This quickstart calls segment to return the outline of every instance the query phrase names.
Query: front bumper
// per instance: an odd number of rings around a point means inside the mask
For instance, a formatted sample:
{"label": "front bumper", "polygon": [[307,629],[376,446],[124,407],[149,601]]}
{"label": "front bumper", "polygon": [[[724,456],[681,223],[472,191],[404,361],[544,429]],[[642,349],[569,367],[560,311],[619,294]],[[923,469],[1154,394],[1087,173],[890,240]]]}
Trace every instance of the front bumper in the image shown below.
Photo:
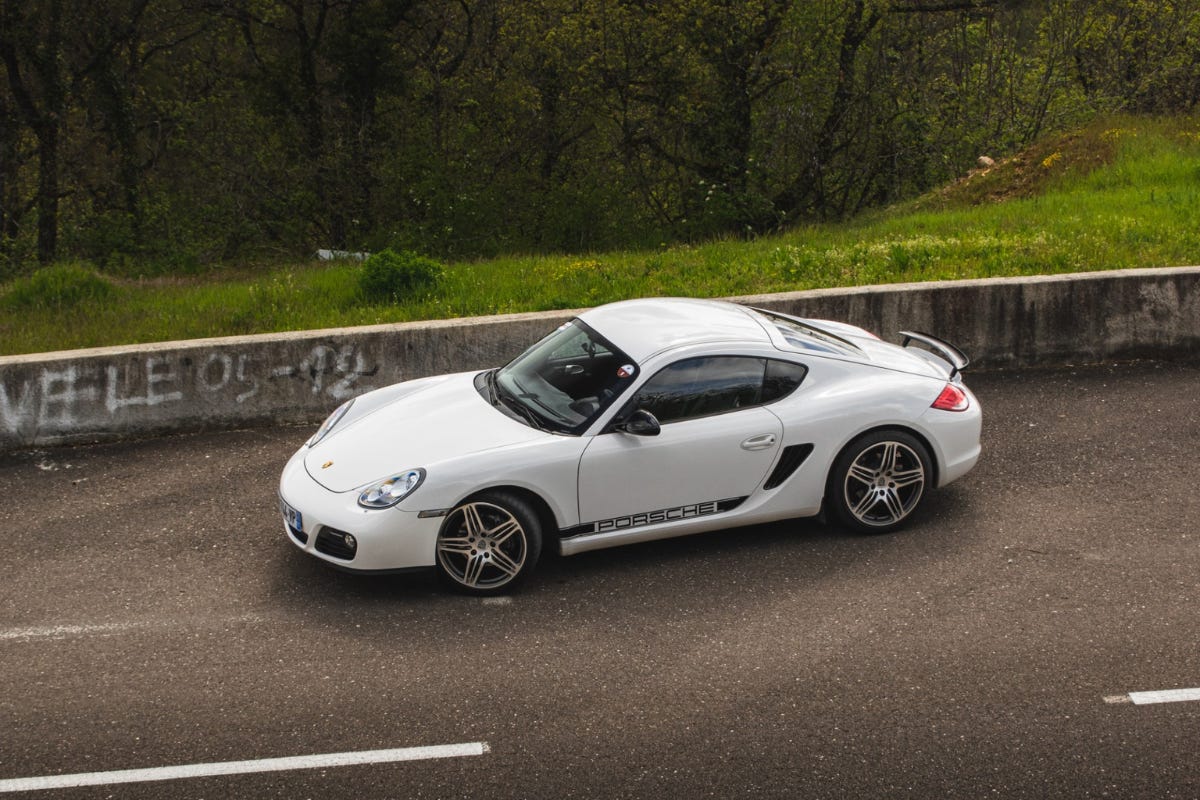
{"label": "front bumper", "polygon": [[[287,463],[280,479],[279,493],[282,503],[300,513],[300,524],[297,528],[285,517],[283,521],[286,535],[293,545],[313,556],[344,569],[367,572],[394,571],[433,566],[436,558],[436,538],[442,521],[440,517],[421,518],[416,511],[406,511],[396,507],[376,510],[365,509],[357,504],[358,491],[335,493],[318,484],[308,473],[304,465],[305,448],[301,448]],[[353,536],[353,546],[348,545],[345,534]]]}

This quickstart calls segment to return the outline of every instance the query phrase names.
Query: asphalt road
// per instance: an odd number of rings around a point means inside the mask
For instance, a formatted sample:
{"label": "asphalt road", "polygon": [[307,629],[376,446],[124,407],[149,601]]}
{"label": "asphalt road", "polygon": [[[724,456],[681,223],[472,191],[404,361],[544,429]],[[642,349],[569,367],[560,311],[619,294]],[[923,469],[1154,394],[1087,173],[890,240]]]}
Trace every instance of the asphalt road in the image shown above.
{"label": "asphalt road", "polygon": [[545,560],[531,585],[506,603],[446,595],[430,576],[360,577],[336,572],[296,551],[284,538],[274,502],[278,472],[307,429],[254,430],[0,456],[0,512],[5,544],[0,592],[0,779],[486,741],[489,751],[477,756],[41,791],[30,796],[99,798],[670,797],[921,798],[1200,797],[1200,702],[1139,705],[1104,701],[1131,692],[1200,686],[1200,366],[1143,363],[1046,371],[976,373],[969,381],[985,404],[985,456],[973,474],[932,497],[919,523],[892,537],[862,537],[805,520]]}

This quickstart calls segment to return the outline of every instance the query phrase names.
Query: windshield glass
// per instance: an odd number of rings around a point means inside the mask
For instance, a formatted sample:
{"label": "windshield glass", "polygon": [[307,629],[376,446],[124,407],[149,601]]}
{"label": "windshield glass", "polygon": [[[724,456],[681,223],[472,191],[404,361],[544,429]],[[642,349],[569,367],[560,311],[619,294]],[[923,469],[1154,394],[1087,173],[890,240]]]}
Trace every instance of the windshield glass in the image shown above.
{"label": "windshield glass", "polygon": [[557,433],[581,434],[632,382],[638,369],[631,359],[577,318],[564,324],[495,374],[494,402],[503,405],[529,424]]}
{"label": "windshield glass", "polygon": [[798,319],[775,314],[764,309],[755,309],[756,312],[766,318],[778,331],[788,344],[796,348],[840,355],[862,355],[861,349],[853,342]]}

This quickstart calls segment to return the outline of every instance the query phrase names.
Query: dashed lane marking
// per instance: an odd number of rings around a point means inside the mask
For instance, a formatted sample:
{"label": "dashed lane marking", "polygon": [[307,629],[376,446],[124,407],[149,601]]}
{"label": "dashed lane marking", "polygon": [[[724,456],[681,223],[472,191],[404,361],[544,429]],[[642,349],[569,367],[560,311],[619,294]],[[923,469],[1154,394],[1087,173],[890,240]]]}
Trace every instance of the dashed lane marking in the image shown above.
{"label": "dashed lane marking", "polygon": [[1181,689],[1133,692],[1127,694],[1107,696],[1103,698],[1105,703],[1114,704],[1131,703],[1137,705],[1180,702],[1200,701],[1200,688]]}
{"label": "dashed lane marking", "polygon": [[485,742],[324,754],[279,758],[186,765],[0,780],[0,793],[171,780],[268,772],[273,772],[372,764],[477,756],[490,752],[490,746]]}
{"label": "dashed lane marking", "polygon": [[[66,639],[87,636],[108,636],[155,628],[177,628],[180,622],[173,620],[143,620],[108,623],[48,625],[0,629],[0,643]],[[261,622],[262,618],[254,613],[235,617],[213,619],[207,622],[208,627],[230,624]]]}
{"label": "dashed lane marking", "polygon": [[0,641],[29,641],[41,639],[60,639],[85,635],[101,635],[116,634],[147,627],[148,623],[128,622],[119,623],[71,625],[59,625],[13,628],[0,630]]}

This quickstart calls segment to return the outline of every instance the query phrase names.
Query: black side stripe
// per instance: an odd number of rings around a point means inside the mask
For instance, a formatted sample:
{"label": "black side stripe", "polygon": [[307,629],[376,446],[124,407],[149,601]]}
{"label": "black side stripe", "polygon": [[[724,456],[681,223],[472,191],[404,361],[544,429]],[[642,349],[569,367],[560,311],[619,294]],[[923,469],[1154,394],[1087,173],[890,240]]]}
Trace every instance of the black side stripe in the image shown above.
{"label": "black side stripe", "polygon": [[568,539],[579,536],[623,530],[668,522],[690,519],[722,513],[733,510],[747,500],[747,496],[713,501],[709,501],[625,516],[588,523],[564,529],[560,532],[561,539]]}

